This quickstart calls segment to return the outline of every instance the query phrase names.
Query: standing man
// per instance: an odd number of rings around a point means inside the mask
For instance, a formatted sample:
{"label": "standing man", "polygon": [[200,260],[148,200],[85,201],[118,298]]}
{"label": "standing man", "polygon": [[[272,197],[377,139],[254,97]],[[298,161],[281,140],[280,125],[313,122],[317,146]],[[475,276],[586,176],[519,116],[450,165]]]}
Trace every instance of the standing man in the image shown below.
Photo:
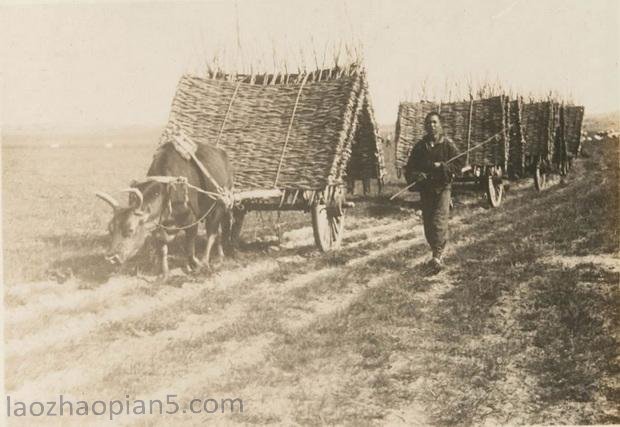
{"label": "standing man", "polygon": [[448,236],[448,226],[451,196],[451,183],[455,175],[460,169],[456,161],[446,162],[459,154],[452,140],[443,133],[440,114],[436,112],[430,112],[425,119],[425,136],[414,146],[405,169],[405,177],[408,184],[419,181],[412,189],[420,191],[425,237],[432,250],[432,258],[429,264],[436,273],[441,269],[443,264],[442,259]]}

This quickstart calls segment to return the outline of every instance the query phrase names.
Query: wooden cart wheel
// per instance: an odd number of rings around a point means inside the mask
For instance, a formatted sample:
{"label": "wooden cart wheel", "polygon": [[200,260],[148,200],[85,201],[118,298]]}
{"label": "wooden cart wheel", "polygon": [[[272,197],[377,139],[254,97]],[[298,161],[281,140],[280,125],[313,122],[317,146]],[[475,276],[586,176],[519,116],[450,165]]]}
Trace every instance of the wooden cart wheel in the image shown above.
{"label": "wooden cart wheel", "polygon": [[534,181],[535,187],[537,191],[541,191],[548,187],[547,174],[541,170],[541,166],[536,164],[534,174]]}
{"label": "wooden cart wheel", "polygon": [[313,231],[315,242],[321,251],[325,252],[337,249],[340,247],[344,231],[344,211],[342,210],[340,214],[335,214],[323,204],[318,204],[312,207],[311,211]]}
{"label": "wooden cart wheel", "polygon": [[487,182],[486,191],[489,203],[491,207],[495,208],[499,207],[501,203],[503,198],[504,188],[502,181],[500,177],[495,177],[489,174]]}

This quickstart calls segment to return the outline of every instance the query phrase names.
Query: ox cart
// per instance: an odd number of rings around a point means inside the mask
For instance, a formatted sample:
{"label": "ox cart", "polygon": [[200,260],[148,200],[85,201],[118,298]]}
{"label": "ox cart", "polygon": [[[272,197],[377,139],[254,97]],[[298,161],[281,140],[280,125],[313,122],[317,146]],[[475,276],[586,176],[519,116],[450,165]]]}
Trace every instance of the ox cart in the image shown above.
{"label": "ox cart", "polygon": [[504,191],[503,180],[508,167],[509,125],[509,104],[506,96],[497,96],[490,98],[442,104],[424,101],[415,103],[405,102],[400,104],[395,134],[397,171],[400,175],[408,160],[413,146],[425,135],[424,121],[427,114],[431,112],[441,113],[443,130],[454,142],[464,158],[465,172],[455,178],[455,185],[475,188],[485,193],[491,207],[498,207],[501,203]]}
{"label": "ox cart", "polygon": [[512,163],[523,176],[529,174],[533,177],[535,188],[540,192],[549,186],[549,179],[551,175],[566,176],[569,172],[573,158],[579,154],[580,146],[581,126],[584,112],[584,108],[580,106],[566,105],[551,101],[525,103],[518,101],[515,106],[518,111],[518,118],[516,125],[522,134],[521,147],[515,151]]}
{"label": "ox cart", "polygon": [[204,78],[185,74],[178,84],[168,124],[177,128],[195,144],[211,144],[225,150],[234,169],[234,213],[233,238],[239,236],[246,212],[296,210],[310,213],[315,243],[324,252],[340,247],[344,231],[345,210],[354,205],[346,200],[347,179],[382,178],[384,173],[383,159],[365,73],[358,62],[347,66],[296,74],[272,74],[254,75],[211,73]]}

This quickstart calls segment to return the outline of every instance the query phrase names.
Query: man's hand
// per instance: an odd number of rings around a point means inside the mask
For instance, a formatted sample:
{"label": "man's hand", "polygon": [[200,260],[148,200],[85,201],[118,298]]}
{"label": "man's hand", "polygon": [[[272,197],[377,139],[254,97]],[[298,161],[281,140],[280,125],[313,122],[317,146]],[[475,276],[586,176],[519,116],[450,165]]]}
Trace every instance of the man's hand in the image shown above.
{"label": "man's hand", "polygon": [[433,164],[434,168],[434,172],[435,178],[438,182],[445,183],[450,183],[453,178],[452,174],[446,162],[434,162]]}
{"label": "man's hand", "polygon": [[419,182],[420,181],[427,179],[427,175],[424,173],[420,172],[416,174],[415,173],[413,181]]}

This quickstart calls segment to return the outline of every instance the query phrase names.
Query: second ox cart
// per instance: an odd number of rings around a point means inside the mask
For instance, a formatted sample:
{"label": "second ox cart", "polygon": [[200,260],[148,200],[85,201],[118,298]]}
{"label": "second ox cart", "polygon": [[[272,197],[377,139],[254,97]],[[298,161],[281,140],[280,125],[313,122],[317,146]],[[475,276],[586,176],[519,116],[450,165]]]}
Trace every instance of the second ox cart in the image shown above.
{"label": "second ox cart", "polygon": [[548,174],[567,175],[572,159],[579,154],[581,129],[584,112],[584,107],[550,101],[532,102],[525,103],[521,98],[511,99],[507,96],[502,95],[482,99],[445,103],[423,101],[414,103],[404,102],[400,104],[396,129],[396,166],[399,171],[404,168],[414,144],[424,136],[424,119],[429,112],[441,113],[444,132],[453,139],[459,151],[463,154],[466,172],[456,178],[456,184],[471,183],[486,193],[489,204],[497,208],[501,203],[504,191],[503,181],[507,178],[517,179],[530,175],[534,178],[535,187],[540,191],[548,185]]}
{"label": "second ox cart", "polygon": [[467,171],[455,179],[458,184],[472,184],[486,193],[491,206],[496,207],[500,205],[503,197],[503,180],[508,167],[509,127],[509,104],[506,96],[497,96],[484,99],[446,103],[440,103],[424,101],[415,103],[405,102],[400,104],[396,129],[396,154],[397,170],[402,170],[406,164],[413,146],[425,135],[424,123],[425,117],[431,112],[438,112],[442,117],[442,127],[447,136],[453,139],[459,151],[464,154],[461,160],[467,166]]}

